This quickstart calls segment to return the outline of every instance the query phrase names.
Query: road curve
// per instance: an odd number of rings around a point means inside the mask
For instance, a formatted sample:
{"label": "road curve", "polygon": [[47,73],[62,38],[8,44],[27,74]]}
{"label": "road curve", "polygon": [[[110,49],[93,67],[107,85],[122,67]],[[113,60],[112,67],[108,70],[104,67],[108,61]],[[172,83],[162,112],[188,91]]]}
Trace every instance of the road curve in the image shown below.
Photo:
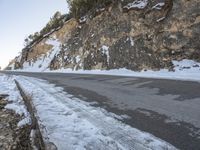
{"label": "road curve", "polygon": [[200,148],[200,83],[196,82],[157,79],[153,79],[129,77],[115,76],[98,75],[51,73],[33,73],[11,72],[1,72],[3,73],[15,75],[21,75],[43,79],[47,80],[57,86],[63,87],[65,91],[83,100],[93,102],[95,107],[102,107],[109,111],[116,114],[129,116],[122,120],[131,126],[150,133],[170,143],[180,149],[187,150],[199,150]]}

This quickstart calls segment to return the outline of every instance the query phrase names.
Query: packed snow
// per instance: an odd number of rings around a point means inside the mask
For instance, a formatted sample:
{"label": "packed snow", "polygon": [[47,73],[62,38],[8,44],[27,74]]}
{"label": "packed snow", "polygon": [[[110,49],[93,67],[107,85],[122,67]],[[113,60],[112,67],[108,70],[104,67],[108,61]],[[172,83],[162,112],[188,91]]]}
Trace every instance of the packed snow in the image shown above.
{"label": "packed snow", "polygon": [[9,96],[5,99],[9,101],[9,103],[4,107],[7,109],[9,109],[15,111],[15,112],[23,117],[21,121],[19,122],[18,123],[18,127],[20,127],[27,124],[30,124],[30,116],[24,104],[21,96],[15,84],[14,79],[12,76],[8,76],[1,74],[0,75],[0,95],[3,94],[8,94]]}
{"label": "packed snow", "polygon": [[83,101],[63,91],[63,89],[52,84],[50,84],[46,81],[38,79],[19,76],[14,77],[20,84],[25,91],[29,94],[33,95],[32,98],[37,114],[42,133],[45,138],[45,142],[51,142],[55,144],[59,150],[74,149],[80,150],[89,149],[103,149],[122,150],[141,149],[145,150],[154,149],[160,150],[164,149],[168,149],[172,150],[177,148],[164,141],[148,133],[143,132],[137,129],[131,127],[123,123],[117,119],[115,119],[117,115],[110,114],[104,109],[92,106],[90,103]]}

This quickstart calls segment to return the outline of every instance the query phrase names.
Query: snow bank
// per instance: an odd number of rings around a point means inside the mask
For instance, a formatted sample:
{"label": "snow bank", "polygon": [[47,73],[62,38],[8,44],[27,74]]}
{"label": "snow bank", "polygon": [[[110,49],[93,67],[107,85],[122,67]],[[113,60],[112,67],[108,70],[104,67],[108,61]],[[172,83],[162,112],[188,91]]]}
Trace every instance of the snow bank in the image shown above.
{"label": "snow bank", "polygon": [[33,94],[33,103],[37,111],[37,117],[39,118],[41,126],[43,127],[43,134],[47,142],[53,142],[57,146],[59,150],[72,149],[82,150],[87,149],[105,149],[120,150],[141,149],[145,150],[154,149],[160,150],[165,149],[176,149],[176,148],[162,140],[159,139],[150,134],[140,131],[125,124],[114,118],[118,115],[110,115],[106,110],[92,106],[87,102],[85,102],[63,91],[63,89],[55,86],[43,80],[33,78],[23,77],[16,77],[16,78],[22,87],[29,93]]}
{"label": "snow bank", "polygon": [[167,69],[162,69],[158,71],[147,70],[146,72],[145,70],[138,72],[134,71],[123,68],[119,69],[103,70],[73,70],[70,68],[64,69],[66,68],[57,69],[59,70],[50,71],[48,68],[43,71],[40,70],[42,69],[37,68],[33,69],[33,68],[19,70],[15,70],[13,71],[30,72],[53,72],[66,73],[85,74],[107,75],[120,76],[138,77],[149,78],[168,79],[177,80],[196,81],[200,82],[200,63],[190,60],[185,59],[181,61],[173,61],[173,65],[175,66],[174,71],[170,71]]}
{"label": "snow bank", "polygon": [[[150,70],[138,72],[133,71],[123,68],[119,69],[107,70],[82,70],[74,71],[71,69],[63,69],[63,68],[58,70],[52,71],[51,72],[73,73],[82,74],[97,74],[108,75],[127,76],[135,77],[154,78],[166,79],[179,80],[198,81],[200,81],[200,63],[190,60],[184,59],[186,60],[178,61],[173,61],[174,67],[175,65],[174,71],[170,71],[166,69],[162,69],[158,71],[154,71]],[[49,72],[49,70],[45,71],[48,72]]]}
{"label": "snow bank", "polygon": [[22,116],[23,116],[23,118],[18,124],[19,128],[20,127],[26,124],[30,124],[30,118],[29,113],[28,113],[24,104],[21,96],[14,82],[14,80],[13,76],[9,76],[3,75],[0,74],[0,94],[8,94],[9,96],[10,97],[6,98],[9,102],[10,103],[6,105],[5,108],[8,109],[14,110],[16,113]]}

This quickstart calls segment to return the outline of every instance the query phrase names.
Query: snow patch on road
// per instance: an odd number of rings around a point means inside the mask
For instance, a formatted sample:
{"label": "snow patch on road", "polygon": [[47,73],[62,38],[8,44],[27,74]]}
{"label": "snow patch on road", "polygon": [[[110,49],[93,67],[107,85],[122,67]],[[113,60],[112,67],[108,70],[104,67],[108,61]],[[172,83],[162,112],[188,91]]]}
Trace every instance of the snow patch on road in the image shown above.
{"label": "snow patch on road", "polygon": [[16,78],[25,91],[33,96],[33,103],[37,111],[37,117],[39,118],[41,126],[44,127],[43,134],[46,138],[46,142],[53,142],[57,146],[59,150],[72,149],[109,149],[114,150],[118,149],[122,150],[143,149],[145,150],[154,149],[160,150],[165,149],[176,149],[176,148],[162,140],[159,139],[150,134],[140,131],[125,124],[120,121],[111,115],[108,115],[107,111],[101,108],[94,107],[89,103],[81,100],[63,91],[63,88],[58,87],[43,80],[39,79],[18,76]]}

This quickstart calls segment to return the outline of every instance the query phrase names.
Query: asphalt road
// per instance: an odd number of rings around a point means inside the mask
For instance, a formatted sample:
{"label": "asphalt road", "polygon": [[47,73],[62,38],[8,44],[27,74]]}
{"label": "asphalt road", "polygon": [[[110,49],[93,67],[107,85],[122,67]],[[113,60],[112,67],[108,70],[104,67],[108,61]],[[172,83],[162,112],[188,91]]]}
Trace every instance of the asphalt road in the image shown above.
{"label": "asphalt road", "polygon": [[57,86],[63,87],[65,91],[85,101],[94,102],[93,105],[97,107],[102,107],[109,111],[119,115],[127,115],[123,121],[131,126],[150,133],[170,143],[180,149],[187,150],[200,150],[200,83],[196,82],[156,79],[152,79],[129,77],[99,75],[64,74],[62,73],[27,73],[7,72],[7,74],[23,75],[33,77],[35,77],[47,80],[51,83],[53,83]]}

